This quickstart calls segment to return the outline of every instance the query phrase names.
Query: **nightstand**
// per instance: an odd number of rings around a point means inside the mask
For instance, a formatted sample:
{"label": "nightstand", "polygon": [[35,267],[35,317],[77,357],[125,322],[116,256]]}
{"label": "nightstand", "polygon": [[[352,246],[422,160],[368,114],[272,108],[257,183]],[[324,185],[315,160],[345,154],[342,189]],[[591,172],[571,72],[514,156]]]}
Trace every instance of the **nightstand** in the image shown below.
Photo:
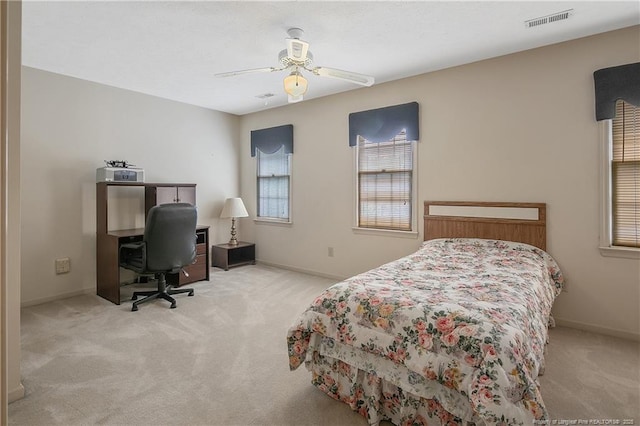
{"label": "nightstand", "polygon": [[255,243],[239,242],[237,245],[223,244],[217,244],[212,246],[212,266],[221,268],[227,271],[232,267],[250,264],[255,264]]}

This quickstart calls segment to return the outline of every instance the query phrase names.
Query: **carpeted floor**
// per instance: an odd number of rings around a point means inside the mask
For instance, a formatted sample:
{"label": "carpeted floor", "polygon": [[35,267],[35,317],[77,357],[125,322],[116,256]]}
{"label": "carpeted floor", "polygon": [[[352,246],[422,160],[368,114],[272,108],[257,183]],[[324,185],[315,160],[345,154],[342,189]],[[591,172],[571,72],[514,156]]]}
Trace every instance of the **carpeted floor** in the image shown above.
{"label": "carpeted floor", "polygon": [[[22,378],[27,397],[9,405],[9,425],[362,425],[367,422],[343,404],[333,400],[311,386],[309,374],[303,367],[291,373],[288,368],[285,335],[294,319],[331,280],[260,265],[236,268],[226,272],[213,267],[210,282],[202,282],[189,286],[196,290],[195,297],[177,296],[178,309],[170,309],[163,300],[140,306],[139,312],[130,312],[130,302],[118,306],[93,295],[80,296],[22,309]],[[629,419],[640,425],[640,343],[564,328],[551,330],[546,373],[541,379],[543,397],[553,419],[569,421],[622,421]],[[124,298],[133,290],[133,285],[123,288]]]}

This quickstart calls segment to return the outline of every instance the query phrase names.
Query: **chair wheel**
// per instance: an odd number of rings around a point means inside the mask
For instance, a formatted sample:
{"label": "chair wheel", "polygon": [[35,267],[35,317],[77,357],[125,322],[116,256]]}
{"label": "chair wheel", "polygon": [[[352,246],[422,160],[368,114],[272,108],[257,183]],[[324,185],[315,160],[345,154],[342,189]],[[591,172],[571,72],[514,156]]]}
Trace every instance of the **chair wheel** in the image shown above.
{"label": "chair wheel", "polygon": [[188,296],[194,296],[194,292],[192,289],[192,291],[188,293]]}
{"label": "chair wheel", "polygon": [[176,307],[176,303],[172,303],[170,307],[171,309],[175,309]]}
{"label": "chair wheel", "polygon": [[131,310],[134,311],[138,311],[138,309],[137,305],[133,305]]}
{"label": "chair wheel", "polygon": [[133,295],[131,299],[133,301],[137,300],[137,296],[135,295]]}

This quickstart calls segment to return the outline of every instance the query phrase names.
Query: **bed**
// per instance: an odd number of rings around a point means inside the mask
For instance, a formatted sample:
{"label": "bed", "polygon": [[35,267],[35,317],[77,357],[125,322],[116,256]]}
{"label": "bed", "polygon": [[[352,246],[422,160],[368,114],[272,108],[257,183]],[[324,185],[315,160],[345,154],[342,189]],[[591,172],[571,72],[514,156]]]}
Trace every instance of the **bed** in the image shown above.
{"label": "bed", "polygon": [[313,384],[328,395],[347,404],[374,425],[385,419],[397,425],[450,424],[531,424],[548,419],[537,379],[544,369],[544,356],[553,301],[562,289],[563,277],[557,263],[546,251],[546,204],[538,203],[425,202],[424,241],[416,252],[336,284],[322,292],[298,318],[288,331],[287,338],[290,370],[294,370],[304,364],[311,373]]}

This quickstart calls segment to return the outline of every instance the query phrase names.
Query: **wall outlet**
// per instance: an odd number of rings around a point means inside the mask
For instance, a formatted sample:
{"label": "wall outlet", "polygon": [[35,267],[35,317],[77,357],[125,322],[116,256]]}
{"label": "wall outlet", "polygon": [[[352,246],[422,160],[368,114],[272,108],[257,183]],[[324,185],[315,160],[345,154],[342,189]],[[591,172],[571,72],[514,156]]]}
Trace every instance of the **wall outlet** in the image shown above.
{"label": "wall outlet", "polygon": [[329,257],[334,257],[334,248],[332,247],[328,247],[328,251],[327,252]]}
{"label": "wall outlet", "polygon": [[67,258],[60,258],[55,260],[55,266],[56,274],[70,273],[70,258],[66,257]]}

